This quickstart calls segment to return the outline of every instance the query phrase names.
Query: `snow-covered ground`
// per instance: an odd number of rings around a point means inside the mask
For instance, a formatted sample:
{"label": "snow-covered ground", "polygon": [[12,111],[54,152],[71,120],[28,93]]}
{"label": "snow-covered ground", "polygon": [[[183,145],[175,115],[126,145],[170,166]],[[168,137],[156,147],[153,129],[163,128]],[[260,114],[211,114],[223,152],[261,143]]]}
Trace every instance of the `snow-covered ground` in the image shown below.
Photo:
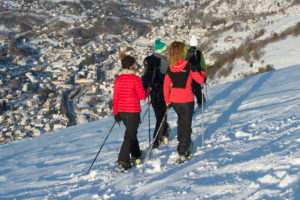
{"label": "snow-covered ground", "polygon": [[[113,123],[112,117],[86,124],[69,128],[53,133],[30,139],[25,139],[5,145],[0,147],[0,199],[110,199],[286,199],[300,199],[300,193],[300,76],[300,65],[284,68],[245,79],[208,88],[208,100],[204,116],[204,147],[201,146],[202,116],[200,111],[194,114],[192,138],[195,144],[195,157],[187,163],[174,167],[172,163],[177,144],[176,135],[176,115],[171,108],[168,116],[168,120],[172,128],[170,141],[169,145],[154,150],[151,159],[142,167],[134,168],[122,174],[112,175],[123,138],[124,126],[116,126],[113,130],[89,175],[87,171]],[[148,121],[146,117],[139,129],[138,136],[142,150],[148,146]],[[154,131],[154,115],[151,109],[151,131]],[[144,105],[142,114],[147,109]]]}
{"label": "snow-covered ground", "polygon": [[[252,69],[247,62],[237,59],[234,63],[233,73],[229,77],[218,79],[216,85],[208,88],[208,100],[203,119],[200,110],[194,114],[192,138],[195,144],[194,152],[195,156],[192,160],[184,164],[177,166],[172,165],[177,145],[176,134],[176,126],[177,116],[171,108],[168,116],[168,120],[172,128],[171,136],[169,145],[154,150],[151,158],[146,164],[117,175],[111,174],[115,167],[120,147],[123,140],[124,126],[114,128],[89,175],[87,171],[113,123],[113,116],[108,118],[90,123],[67,128],[53,133],[34,138],[25,139],[0,146],[0,200],[23,199],[73,199],[77,200],[96,199],[238,199],[300,199],[300,64],[298,56],[300,54],[299,37],[289,36],[284,40],[266,45],[261,61],[254,62]],[[265,28],[268,32],[258,39],[264,39],[274,32],[280,32],[299,22],[299,13],[290,16],[273,19],[268,18],[253,25],[249,25],[252,32]],[[236,33],[231,30],[221,35],[215,47],[215,51],[223,51],[232,47],[237,47],[248,33]],[[236,81],[238,74],[242,72],[252,71],[268,64],[272,65],[276,70],[271,72]],[[148,121],[147,116],[140,126],[138,136],[142,150],[148,146]],[[154,129],[155,117],[151,109],[151,133]],[[224,38],[231,34],[235,40],[231,43],[224,42]],[[202,122],[204,122],[204,146],[202,146]],[[147,109],[143,106],[141,115]]]}
{"label": "snow-covered ground", "polygon": [[265,68],[269,64],[276,70],[290,66],[293,66],[299,64],[300,46],[300,37],[288,36],[286,39],[273,43],[268,44],[262,51],[262,55],[260,60],[253,60],[253,66],[251,67],[249,63],[246,62],[242,59],[236,59],[233,63],[233,68],[230,76],[217,78],[213,80],[214,84],[225,83],[239,79],[243,78],[243,74],[248,74],[254,72],[258,72],[259,68]]}

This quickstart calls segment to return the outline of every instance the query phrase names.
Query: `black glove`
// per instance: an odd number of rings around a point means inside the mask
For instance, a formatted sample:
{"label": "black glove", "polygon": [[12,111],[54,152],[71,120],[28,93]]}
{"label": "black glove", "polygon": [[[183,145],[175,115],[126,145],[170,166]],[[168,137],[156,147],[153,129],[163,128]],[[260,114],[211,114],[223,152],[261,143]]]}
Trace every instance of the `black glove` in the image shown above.
{"label": "black glove", "polygon": [[115,115],[114,114],[115,121],[119,123],[121,120],[121,118],[119,114]]}

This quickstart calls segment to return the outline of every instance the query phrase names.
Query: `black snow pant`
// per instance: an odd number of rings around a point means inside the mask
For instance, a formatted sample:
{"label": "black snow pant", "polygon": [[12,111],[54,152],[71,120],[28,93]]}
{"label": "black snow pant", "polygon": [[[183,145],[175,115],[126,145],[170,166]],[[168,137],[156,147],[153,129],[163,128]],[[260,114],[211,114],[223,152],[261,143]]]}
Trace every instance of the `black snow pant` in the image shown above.
{"label": "black snow pant", "polygon": [[[155,138],[156,136],[156,142],[157,141],[162,139],[162,136],[166,136],[168,127],[167,122],[167,116],[164,118],[167,108],[166,109],[166,104],[163,98],[163,92],[161,92],[161,95],[155,94],[151,94],[151,103],[155,114],[156,120],[156,124],[155,129],[153,134],[153,138]],[[160,126],[162,122],[162,126],[158,132]],[[158,134],[157,138],[156,134]]]}
{"label": "black snow pant", "polygon": [[[197,103],[198,105],[202,105],[202,88],[201,84],[197,83],[194,79],[192,82],[192,91],[193,93],[196,97]],[[203,93],[203,99],[204,97],[203,101],[205,102],[205,98]]]}
{"label": "black snow pant", "polygon": [[192,120],[194,109],[194,102],[189,102],[185,103],[172,103],[172,105],[174,109],[177,114],[178,118],[177,138],[179,142],[177,149],[178,154],[181,155],[185,155],[189,147],[191,142],[192,124]]}
{"label": "black snow pant", "polygon": [[125,125],[126,129],[125,131],[124,140],[121,147],[119,155],[118,162],[124,166],[125,167],[131,167],[130,158],[130,153],[132,157],[140,157],[141,153],[138,140],[137,137],[137,131],[139,126],[140,120],[140,113],[135,113],[119,112],[121,119]]}

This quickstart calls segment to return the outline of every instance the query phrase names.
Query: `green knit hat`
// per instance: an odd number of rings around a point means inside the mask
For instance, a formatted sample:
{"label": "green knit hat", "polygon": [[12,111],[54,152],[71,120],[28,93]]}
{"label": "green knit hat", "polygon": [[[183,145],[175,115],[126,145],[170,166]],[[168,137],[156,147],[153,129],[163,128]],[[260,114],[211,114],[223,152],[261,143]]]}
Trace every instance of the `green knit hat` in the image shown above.
{"label": "green knit hat", "polygon": [[158,40],[155,40],[154,52],[160,54],[162,54],[166,52],[167,51],[167,47],[165,43],[161,42],[160,39],[156,39]]}

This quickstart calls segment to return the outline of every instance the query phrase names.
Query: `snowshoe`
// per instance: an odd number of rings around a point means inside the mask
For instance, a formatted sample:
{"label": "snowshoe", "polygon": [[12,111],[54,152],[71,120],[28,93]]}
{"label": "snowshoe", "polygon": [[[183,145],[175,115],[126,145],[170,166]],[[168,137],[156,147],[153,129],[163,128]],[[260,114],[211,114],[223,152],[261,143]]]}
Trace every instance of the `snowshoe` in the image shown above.
{"label": "snowshoe", "polygon": [[120,172],[123,172],[127,170],[128,168],[129,170],[129,168],[122,166],[124,165],[119,164],[118,167],[118,169],[116,169]]}
{"label": "snowshoe", "polygon": [[175,159],[174,164],[174,165],[178,165],[184,163],[192,158],[192,154],[187,152],[186,151],[186,155],[177,155],[179,156]]}
{"label": "snowshoe", "polygon": [[119,172],[123,172],[131,168],[130,164],[125,163],[121,161],[119,161],[118,168],[116,170]]}
{"label": "snowshoe", "polygon": [[187,161],[187,159],[185,155],[178,155],[178,156],[174,162],[174,165],[178,165],[183,163]]}
{"label": "snowshoe", "polygon": [[177,159],[175,160],[174,165],[182,164],[183,163],[191,159],[193,155],[192,152],[193,148],[194,150],[194,144],[192,140],[189,147],[189,148],[185,153],[185,155],[178,155]]}

